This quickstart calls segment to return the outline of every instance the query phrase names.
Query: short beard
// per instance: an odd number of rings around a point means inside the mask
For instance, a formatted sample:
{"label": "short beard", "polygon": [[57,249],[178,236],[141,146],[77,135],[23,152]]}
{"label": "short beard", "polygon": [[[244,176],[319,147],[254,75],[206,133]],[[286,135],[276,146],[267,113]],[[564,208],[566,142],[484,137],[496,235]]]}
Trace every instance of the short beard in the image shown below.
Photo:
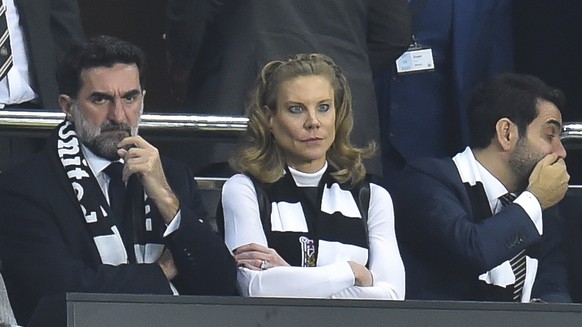
{"label": "short beard", "polygon": [[533,149],[526,137],[521,137],[516,144],[516,149],[509,159],[509,164],[518,184],[519,190],[525,190],[529,183],[529,178],[534,169],[537,164],[545,155],[542,153]]}
{"label": "short beard", "polygon": [[118,124],[112,123],[108,121],[100,126],[95,126],[91,124],[80,110],[76,106],[76,112],[74,120],[75,130],[80,141],[96,155],[112,161],[119,159],[118,150],[118,144],[125,138],[131,135],[131,127],[128,123]]}

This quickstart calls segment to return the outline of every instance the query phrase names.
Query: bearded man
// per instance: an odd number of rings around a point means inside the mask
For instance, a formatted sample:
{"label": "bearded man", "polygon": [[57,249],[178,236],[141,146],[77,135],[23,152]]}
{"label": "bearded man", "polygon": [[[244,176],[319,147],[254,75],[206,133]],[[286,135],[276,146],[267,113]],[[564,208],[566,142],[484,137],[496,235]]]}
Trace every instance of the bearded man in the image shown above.
{"label": "bearded man", "polygon": [[[142,51],[133,45],[112,37],[99,36],[70,50],[60,65],[57,74],[60,93],[59,104],[67,116],[48,140],[46,149],[31,160],[1,173],[0,180],[0,253],[3,264],[2,268],[10,300],[19,324],[25,326],[42,297],[67,292],[231,295],[235,289],[235,267],[233,259],[224,244],[205,221],[206,212],[191,172],[185,165],[160,157],[157,149],[137,134],[145,94],[143,77],[144,57]],[[126,196],[125,184],[135,192]]]}
{"label": "bearded man", "polygon": [[560,139],[562,120],[559,110],[563,103],[562,94],[535,77],[517,74],[501,74],[476,89],[470,104],[470,146],[452,158],[428,158],[412,163],[406,168],[394,194],[396,232],[406,270],[407,298],[433,300],[545,302],[570,302],[565,265],[565,255],[562,251],[563,223],[553,207],[566,195],[569,177],[564,160],[566,153]]}

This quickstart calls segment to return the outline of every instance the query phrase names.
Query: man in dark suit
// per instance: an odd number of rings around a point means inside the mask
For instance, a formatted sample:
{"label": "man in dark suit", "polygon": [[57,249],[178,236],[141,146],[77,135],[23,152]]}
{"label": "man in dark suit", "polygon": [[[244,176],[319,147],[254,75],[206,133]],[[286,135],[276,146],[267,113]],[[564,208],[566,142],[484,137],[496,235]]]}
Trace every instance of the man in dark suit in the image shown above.
{"label": "man in dark suit", "polygon": [[[0,177],[0,253],[8,293],[19,324],[26,324],[40,298],[66,292],[181,294],[233,294],[236,276],[233,258],[221,240],[204,220],[206,214],[192,174],[186,166],[159,156],[158,150],[136,133],[143,108],[143,53],[137,47],[116,38],[100,36],[74,48],[66,55],[59,68],[57,77],[60,91],[59,102],[67,117],[49,138],[45,150],[32,159],[2,173]],[[118,166],[117,176],[113,170]]]}
{"label": "man in dark suit", "polygon": [[564,232],[561,218],[557,216],[552,207],[563,198],[567,190],[569,177],[564,161],[566,152],[560,140],[562,121],[559,109],[563,103],[560,92],[551,88],[535,77],[515,74],[503,74],[495,77],[475,91],[469,106],[470,146],[452,158],[429,158],[414,162],[405,169],[401,181],[393,192],[394,198],[397,235],[407,274],[407,297],[411,299],[498,301],[546,301],[569,302],[562,241]]}
{"label": "man in dark suit", "polygon": [[[197,113],[239,115],[245,113],[245,104],[259,72],[266,63],[295,54],[319,52],[331,57],[344,71],[351,87],[354,104],[354,130],[352,134],[355,144],[362,146],[374,140],[379,146],[379,129],[377,109],[371,71],[379,71],[391,65],[410,43],[410,20],[405,0],[380,1],[376,0],[318,0],[269,0],[224,1],[223,8],[208,5],[209,0],[202,1],[210,18],[202,19],[200,11],[187,9],[195,6],[196,1],[182,0],[169,0],[170,16],[167,36],[174,65],[178,65],[179,69],[173,68],[174,72],[187,71],[190,78],[187,107]],[[377,157],[367,162],[366,168],[373,173],[381,173],[380,161]],[[193,25],[200,25],[205,21],[212,21],[204,40],[200,41],[201,35]],[[227,161],[224,150],[216,159],[220,161]],[[192,17],[198,17],[198,23],[192,23]]]}
{"label": "man in dark suit", "polygon": [[388,173],[401,170],[405,164],[421,157],[436,156],[451,156],[463,149],[468,143],[467,105],[472,90],[481,82],[497,73],[513,71],[513,42],[511,26],[511,1],[503,0],[410,0],[409,5],[413,23],[413,35],[420,46],[431,49],[434,62],[434,69],[402,74],[397,73],[394,66],[374,76],[380,114],[382,141],[382,157],[386,185],[390,187],[392,175]]}

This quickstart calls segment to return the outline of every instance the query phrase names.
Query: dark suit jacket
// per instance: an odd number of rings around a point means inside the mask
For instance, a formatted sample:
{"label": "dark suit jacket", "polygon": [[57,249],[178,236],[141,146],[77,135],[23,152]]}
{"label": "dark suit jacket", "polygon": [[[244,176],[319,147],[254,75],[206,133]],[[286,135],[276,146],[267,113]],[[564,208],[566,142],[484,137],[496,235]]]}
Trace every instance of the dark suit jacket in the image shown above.
{"label": "dark suit jacket", "polygon": [[[48,149],[30,160],[0,174],[0,242],[0,253],[7,290],[17,319],[21,325],[26,323],[39,300],[44,296],[65,292],[172,294],[168,283],[158,264],[130,264],[115,266],[102,264],[98,251],[89,233],[73,190],[56,155],[56,149]],[[179,198],[181,206],[181,222],[179,228],[164,240],[171,252],[179,274],[173,282],[181,294],[207,294],[230,295],[235,291],[236,272],[233,258],[222,241],[207,224],[198,221],[206,215],[196,184],[190,171],[186,166],[170,160],[163,160],[164,168],[169,183]]]}
{"label": "dark suit jacket", "polygon": [[34,89],[40,98],[42,108],[58,110],[58,91],[55,74],[57,63],[71,45],[84,39],[77,0],[47,0],[43,1],[29,0],[14,0],[19,13],[29,57],[29,65]]}
{"label": "dark suit jacket", "polygon": [[[478,276],[511,258],[524,248],[529,256],[539,259],[538,268],[531,298],[540,298],[547,301],[570,302],[567,287],[567,280],[562,243],[564,232],[561,218],[552,210],[543,211],[543,236],[539,236],[535,227],[524,210],[518,204],[511,204],[492,217],[483,187],[466,187],[462,182],[455,165],[450,158],[440,159],[424,159],[410,165],[404,170],[402,180],[392,192],[395,206],[395,226],[401,252],[406,270],[407,298],[433,300],[489,300],[483,292]],[[484,206],[488,212],[483,214]]]}
{"label": "dark suit jacket", "polygon": [[560,215],[562,215],[566,221],[567,226],[566,241],[568,252],[567,261],[568,265],[570,292],[573,302],[582,303],[582,259],[581,261],[582,248],[582,189],[572,188],[568,192],[566,197],[559,204]]}
{"label": "dark suit jacket", "polygon": [[385,170],[403,168],[403,164],[420,157],[451,156],[460,151],[468,144],[467,104],[472,91],[478,84],[496,73],[513,71],[513,42],[511,26],[511,1],[503,0],[412,0],[410,5],[413,18],[413,32],[416,39],[421,45],[431,47],[435,63],[435,71],[401,75],[397,75],[393,67],[375,76],[379,106],[384,150],[389,151],[391,145],[397,154],[385,153],[385,161],[397,160],[400,155],[403,159],[385,166]]}
{"label": "dark suit jacket", "polygon": [[[406,48],[410,41],[410,29],[406,1],[402,0],[317,0],[268,0],[225,1],[224,7],[215,20],[199,51],[191,50],[197,46],[181,46],[198,55],[192,74],[191,93],[191,107],[197,113],[243,115],[249,93],[254,86],[258,73],[267,62],[298,53],[321,52],[331,57],[345,71],[353,94],[355,124],[353,136],[354,142],[362,146],[373,140],[379,145],[379,128],[377,110],[372,78],[372,69],[378,70],[388,67]],[[191,27],[186,23],[191,17],[174,17],[170,22],[168,39],[173,40],[180,39],[186,44],[191,44],[195,41]],[[368,167],[372,173],[381,173],[380,160],[373,160]],[[180,8],[179,4],[193,1],[187,0],[169,0],[170,8]],[[183,54],[175,54],[175,58],[184,58]],[[207,5],[202,8],[212,8]]]}

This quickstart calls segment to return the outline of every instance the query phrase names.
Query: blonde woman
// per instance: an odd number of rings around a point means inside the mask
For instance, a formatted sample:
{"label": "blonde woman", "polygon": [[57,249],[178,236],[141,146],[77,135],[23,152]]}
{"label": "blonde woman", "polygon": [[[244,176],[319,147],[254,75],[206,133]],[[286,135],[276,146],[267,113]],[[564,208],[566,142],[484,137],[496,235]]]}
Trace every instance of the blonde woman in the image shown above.
{"label": "blonde woman", "polygon": [[249,124],[241,151],[230,161],[233,168],[240,172],[229,179],[224,186],[222,196],[224,218],[225,242],[234,255],[238,266],[238,285],[243,296],[338,298],[404,299],[405,275],[395,236],[392,200],[385,189],[367,181],[362,159],[370,156],[374,149],[373,144],[364,149],[354,147],[349,140],[353,123],[351,93],[347,82],[342,72],[330,58],[320,54],[301,54],[287,59],[268,63],[261,72],[249,111]]}

